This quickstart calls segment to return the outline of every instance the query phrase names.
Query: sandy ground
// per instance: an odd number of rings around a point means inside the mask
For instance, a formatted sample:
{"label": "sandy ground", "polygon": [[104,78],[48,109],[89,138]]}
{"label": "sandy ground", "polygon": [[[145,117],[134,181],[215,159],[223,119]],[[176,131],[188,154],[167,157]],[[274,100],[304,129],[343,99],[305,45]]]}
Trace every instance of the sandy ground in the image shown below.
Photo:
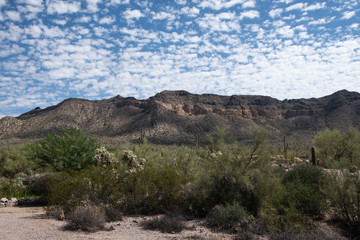
{"label": "sandy ground", "polygon": [[188,222],[188,226],[191,226],[190,229],[185,230],[178,234],[166,234],[154,231],[145,230],[141,228],[139,223],[146,219],[139,217],[124,217],[124,221],[109,223],[108,227],[113,226],[115,230],[111,231],[101,231],[94,233],[87,233],[79,231],[74,232],[62,230],[65,224],[66,226],[66,221],[60,221],[46,216],[44,208],[40,207],[6,207],[4,208],[0,208],[0,240],[29,240],[33,239],[40,240],[44,239],[48,240],[63,239],[61,240],[86,239],[92,239],[96,240],[109,239],[133,240],[140,239],[148,240],[163,239],[195,239],[199,240],[206,239],[232,239],[233,236],[219,233],[214,233],[202,226],[196,221],[192,222]]}

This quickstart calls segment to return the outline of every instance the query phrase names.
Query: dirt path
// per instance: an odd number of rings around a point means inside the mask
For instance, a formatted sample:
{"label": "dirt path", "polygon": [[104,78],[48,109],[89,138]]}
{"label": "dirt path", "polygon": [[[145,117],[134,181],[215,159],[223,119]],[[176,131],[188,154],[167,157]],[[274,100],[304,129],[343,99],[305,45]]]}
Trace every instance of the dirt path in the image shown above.
{"label": "dirt path", "polygon": [[188,230],[184,230],[179,234],[165,234],[155,231],[150,231],[144,230],[138,225],[143,219],[139,217],[125,217],[124,221],[111,223],[108,226],[112,226],[116,229],[112,231],[102,231],[94,233],[86,233],[78,231],[76,232],[64,231],[63,228],[66,222],[50,218],[47,217],[43,208],[39,207],[6,207],[4,208],[0,208],[0,239],[3,240],[36,240],[56,240],[60,239],[64,240],[83,239],[92,239],[97,240],[110,239],[133,240],[142,239],[146,240],[165,239],[212,239],[232,239],[230,235],[213,233],[196,222],[190,222],[189,225],[194,227]]}

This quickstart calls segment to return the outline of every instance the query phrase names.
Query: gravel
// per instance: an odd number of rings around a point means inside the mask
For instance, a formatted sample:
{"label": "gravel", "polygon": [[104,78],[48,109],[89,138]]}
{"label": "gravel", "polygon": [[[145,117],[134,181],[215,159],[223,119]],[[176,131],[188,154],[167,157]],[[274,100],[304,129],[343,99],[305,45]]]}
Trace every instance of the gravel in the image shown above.
{"label": "gravel", "polygon": [[63,228],[67,222],[49,218],[45,213],[44,207],[5,207],[0,209],[0,240],[21,240],[25,239],[29,240],[33,239],[40,240],[56,240],[60,239],[64,240],[83,239],[91,239],[98,240],[109,239],[134,240],[139,239],[143,240],[174,239],[232,239],[231,235],[219,233],[214,233],[202,226],[199,220],[187,222],[188,229],[178,234],[166,234],[155,231],[145,230],[140,227],[140,222],[150,218],[136,217],[124,217],[124,221],[108,223],[107,227],[114,227],[113,231],[101,231],[94,233],[88,233],[79,231],[73,232],[64,230]]}

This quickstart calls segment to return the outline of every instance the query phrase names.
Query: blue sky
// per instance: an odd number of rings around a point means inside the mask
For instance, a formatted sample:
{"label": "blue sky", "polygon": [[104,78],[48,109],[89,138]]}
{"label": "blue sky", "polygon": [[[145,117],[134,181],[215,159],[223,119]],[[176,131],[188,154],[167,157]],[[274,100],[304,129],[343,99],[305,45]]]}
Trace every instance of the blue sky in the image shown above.
{"label": "blue sky", "polygon": [[212,93],[226,95],[258,94],[271,96],[279,99],[320,97],[342,89],[360,92],[360,5],[358,0],[308,1],[284,0],[176,0],[172,1],[158,0],[85,0],[81,1],[43,0],[0,0],[0,117],[7,115],[15,116],[39,106],[43,108],[58,103],[67,98],[74,97],[93,99],[104,99],[119,95],[126,97],[147,98],[163,90],[186,90],[193,93]]}

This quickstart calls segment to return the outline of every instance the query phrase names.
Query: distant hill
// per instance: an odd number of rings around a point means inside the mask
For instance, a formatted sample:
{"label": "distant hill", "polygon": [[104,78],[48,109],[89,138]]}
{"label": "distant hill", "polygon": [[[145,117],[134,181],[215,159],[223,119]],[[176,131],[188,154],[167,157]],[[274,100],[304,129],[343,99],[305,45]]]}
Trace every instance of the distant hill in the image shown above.
{"label": "distant hill", "polygon": [[268,129],[270,142],[281,142],[284,135],[293,145],[309,144],[314,134],[325,128],[334,128],[346,131],[350,126],[360,129],[360,93],[343,90],[325,97],[307,99],[279,100],[265,96],[240,95],[224,96],[209,94],[198,95],[183,91],[164,91],[144,100],[140,100],[118,96],[109,99],[93,101],[84,99],[67,99],[57,105],[44,109],[36,108],[17,117],[5,117],[0,120],[0,141],[4,143],[23,142],[41,138],[60,127],[71,128],[79,128],[98,137],[105,143],[114,145],[126,141],[137,142],[141,131],[145,131],[147,139],[153,143],[166,144],[193,144],[196,135],[199,135],[201,142],[207,142],[208,136],[215,133],[218,128],[225,130],[229,139],[235,139],[248,142],[253,124],[259,124]]}

